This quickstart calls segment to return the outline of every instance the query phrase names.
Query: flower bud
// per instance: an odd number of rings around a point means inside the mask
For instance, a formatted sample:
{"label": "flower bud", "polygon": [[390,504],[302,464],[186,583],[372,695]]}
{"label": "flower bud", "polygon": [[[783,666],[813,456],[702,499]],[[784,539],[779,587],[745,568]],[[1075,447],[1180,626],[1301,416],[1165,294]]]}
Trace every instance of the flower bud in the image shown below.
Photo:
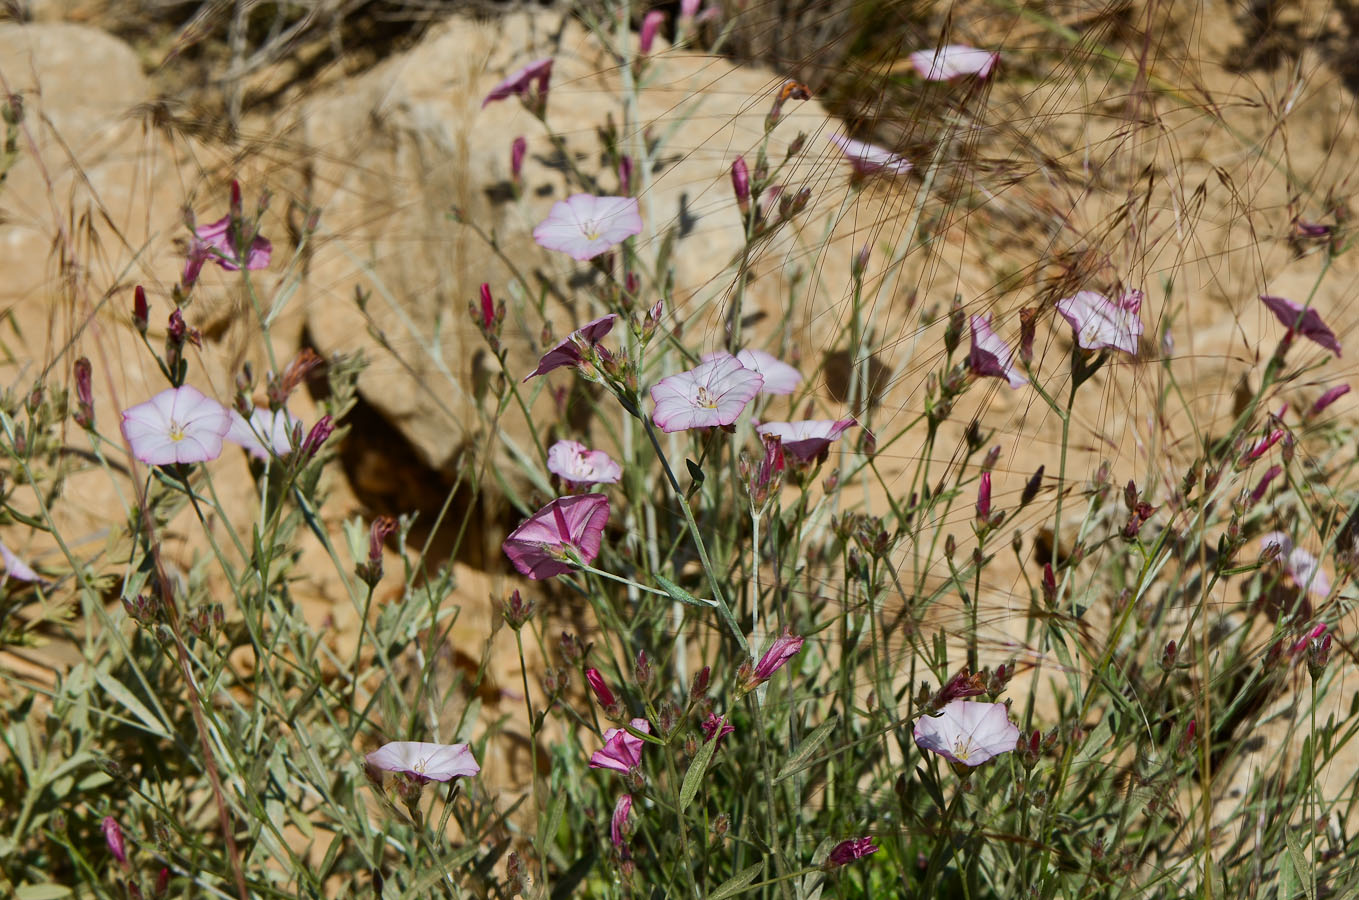
{"label": "flower bud", "polygon": [[1348,384],[1340,384],[1329,389],[1320,396],[1310,409],[1308,413],[1308,417],[1313,417],[1319,414],[1341,397],[1350,392],[1351,388]]}
{"label": "flower bud", "polygon": [[590,668],[585,670],[585,678],[601,707],[607,708],[611,707],[617,702],[615,696],[605,681],[601,673],[596,668]]}
{"label": "flower bud", "polygon": [[1021,308],[1019,315],[1020,319],[1020,337],[1019,354],[1021,361],[1027,364],[1033,363],[1033,347],[1036,331],[1037,308]]}
{"label": "flower bud", "polygon": [[134,326],[140,334],[145,335],[149,324],[149,308],[145,291],[141,285],[137,285],[134,291],[134,302],[132,318]]}
{"label": "flower bud", "polygon": [[711,674],[711,667],[705,665],[694,677],[691,684],[690,693],[691,701],[696,702],[705,696],[709,685]]}
{"label": "flower bud", "polygon": [[750,212],[751,191],[749,170],[743,156],[738,156],[731,166],[731,180],[738,207],[743,217],[747,217]]}
{"label": "flower bud", "polygon": [[639,41],[639,51],[644,56],[650,54],[658,30],[665,18],[665,14],[659,10],[652,10],[645,16],[640,30]]}
{"label": "flower bud", "polygon": [[75,392],[78,406],[74,416],[75,421],[82,427],[88,429],[93,428],[94,420],[94,413],[92,391],[92,366],[87,357],[81,357],[76,360],[74,367]]}
{"label": "flower bud", "polygon": [[1178,654],[1177,643],[1173,640],[1169,640],[1161,655],[1160,665],[1163,671],[1168,672],[1174,669]]}
{"label": "flower bud", "polygon": [[113,816],[106,816],[102,821],[101,826],[108,849],[116,861],[125,869],[129,868],[128,860],[123,832],[119,824]]}
{"label": "flower bud", "polygon": [[638,686],[644,691],[650,687],[654,677],[654,670],[650,663],[644,650],[639,650],[635,663],[634,672]]}
{"label": "flower bud", "polygon": [[333,417],[327,413],[312,426],[301,445],[300,450],[303,459],[310,459],[314,457],[324,443],[334,431]]}

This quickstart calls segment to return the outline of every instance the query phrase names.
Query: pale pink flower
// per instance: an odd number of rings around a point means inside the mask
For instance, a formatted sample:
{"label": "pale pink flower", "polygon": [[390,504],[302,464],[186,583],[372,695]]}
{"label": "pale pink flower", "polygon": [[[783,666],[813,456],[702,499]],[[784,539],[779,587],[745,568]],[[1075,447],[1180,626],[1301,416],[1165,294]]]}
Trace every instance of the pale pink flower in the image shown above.
{"label": "pale pink flower", "polygon": [[610,313],[588,323],[570,334],[540,358],[537,368],[523,379],[524,382],[560,367],[577,365],[583,360],[583,352],[590,350],[611,331],[618,318],[617,314]]}
{"label": "pale pink flower", "polygon": [[764,384],[764,378],[759,373],[744,367],[736,357],[727,355],[702,363],[696,368],[664,378],[651,388],[650,394],[655,406],[652,417],[657,426],[667,433],[702,427],[723,426],[733,424]]}
{"label": "pale pink flower", "polygon": [[943,707],[938,716],[923,716],[915,722],[914,739],[920,748],[937,753],[950,761],[976,767],[1000,754],[1015,750],[1020,730],[1010,721],[1005,704],[963,700],[954,700]]}
{"label": "pale pink flower", "polygon": [[431,781],[446,782],[456,777],[477,775],[480,769],[467,744],[463,743],[449,745],[427,742],[396,741],[389,743],[366,755],[366,762],[373,769],[404,774],[422,783]]}
{"label": "pale pink flower", "polygon": [[1315,308],[1301,306],[1285,298],[1261,294],[1260,299],[1290,331],[1298,333],[1323,347],[1335,353],[1337,357],[1341,357],[1341,347],[1335,334],[1323,321]]}
{"label": "pale pink flower", "polygon": [[235,410],[230,410],[231,424],[224,438],[241,446],[255,459],[266,460],[272,455],[282,458],[287,456],[294,450],[293,439],[294,429],[301,425],[301,421],[282,408],[273,412],[263,407],[256,407],[248,420]]}
{"label": "pale pink flower", "polygon": [[968,360],[969,368],[978,375],[1004,378],[1014,390],[1028,383],[1027,379],[1014,364],[1012,350],[991,328],[991,315],[984,316],[970,315],[971,338],[972,342]]}
{"label": "pale pink flower", "polygon": [[765,422],[756,427],[757,434],[780,437],[784,453],[801,462],[809,462],[817,459],[828,450],[830,443],[839,439],[846,430],[859,424],[852,418],[838,420],[807,420],[795,422]]}
{"label": "pale pink flower", "polygon": [[231,425],[230,414],[225,407],[189,385],[165,390],[146,402],[123,411],[121,428],[134,456],[145,463],[153,465],[201,462],[215,459],[221,452],[223,439]]}
{"label": "pale pink flower", "polygon": [[621,466],[602,450],[591,450],[581,443],[562,439],[551,446],[547,454],[547,469],[572,485],[584,485],[605,483],[610,484],[617,483],[621,478]]}
{"label": "pale pink flower", "polygon": [[851,165],[857,177],[880,173],[887,175],[903,175],[911,170],[912,164],[902,156],[875,145],[855,140],[841,134],[832,134],[827,139],[839,148]]}
{"label": "pale pink flower", "polygon": [[[205,261],[213,261],[226,271],[238,271],[243,267],[248,270],[266,269],[271,262],[272,246],[268,240],[258,234],[253,237],[249,248],[243,257],[236,243],[237,235],[233,234],[232,216],[228,215],[218,221],[196,228],[190,243],[182,279],[185,286],[192,286],[196,281]],[[243,220],[240,227],[249,228]]]}
{"label": "pale pink flower", "polygon": [[837,868],[877,852],[879,848],[875,846],[871,837],[862,837],[843,841],[835,846],[831,851],[824,864],[825,869]]}
{"label": "pale pink flower", "polygon": [[518,96],[527,103],[534,99],[532,95],[537,95],[537,102],[545,102],[553,63],[552,57],[531,62],[496,85],[484,99],[482,105],[483,109],[491,103],[513,96]]}
{"label": "pale pink flower", "polygon": [[539,580],[570,572],[573,567],[566,559],[569,550],[587,565],[597,557],[601,547],[603,530],[609,518],[609,503],[606,495],[593,493],[555,499],[518,526],[504,541],[503,550],[516,569],[531,580]]}
{"label": "pale pink flower", "polygon": [[987,77],[1000,57],[998,53],[951,43],[937,49],[929,49],[913,52],[909,58],[913,67],[924,80],[943,81],[966,75],[974,75],[983,79]]}
{"label": "pale pink flower", "polygon": [[643,227],[636,197],[597,196],[581,193],[554,204],[547,218],[534,229],[533,238],[541,247],[565,253],[580,262],[596,257],[627,238],[639,233]]}
{"label": "pale pink flower", "polygon": [[0,541],[0,560],[4,565],[3,577],[0,577],[0,585],[10,578],[20,581],[29,582],[36,582],[41,580],[37,572],[15,554],[4,543]]}
{"label": "pale pink flower", "polygon": [[619,795],[611,819],[610,834],[611,840],[620,851],[624,849],[626,842],[626,834],[629,816],[633,805],[633,800],[630,794]]}
{"label": "pale pink flower", "polygon": [[1125,292],[1120,299],[1113,301],[1094,291],[1081,291],[1073,296],[1057,301],[1056,310],[1071,324],[1078,346],[1088,350],[1112,348],[1136,356],[1144,328],[1138,313],[1144,296],[1140,290]]}
{"label": "pale pink flower", "polygon": [[[626,774],[640,764],[642,750],[645,742],[622,728],[611,728],[604,732],[604,747],[594,753],[589,760],[589,767],[611,769]],[[649,723],[645,719],[635,718],[629,723],[634,730],[650,734]]]}
{"label": "pale pink flower", "polygon": [[[769,395],[785,395],[793,393],[803,381],[803,377],[799,371],[766,351],[755,349],[742,349],[735,354],[736,359],[746,368],[759,373],[765,380],[760,392]],[[702,362],[709,362],[730,354],[719,351],[702,356]]]}
{"label": "pale pink flower", "polygon": [[1280,531],[1274,531],[1261,536],[1261,550],[1273,545],[1279,546],[1279,556],[1284,568],[1298,587],[1306,589],[1315,596],[1324,598],[1331,593],[1331,583],[1328,575],[1320,566],[1318,559],[1305,549],[1294,546],[1288,535]]}

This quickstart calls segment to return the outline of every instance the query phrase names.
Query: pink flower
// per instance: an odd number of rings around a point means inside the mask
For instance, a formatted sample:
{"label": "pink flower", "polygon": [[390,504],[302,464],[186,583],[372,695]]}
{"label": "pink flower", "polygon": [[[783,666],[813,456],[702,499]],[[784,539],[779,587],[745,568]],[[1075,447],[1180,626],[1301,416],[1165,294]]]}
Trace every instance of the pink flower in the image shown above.
{"label": "pink flower", "polygon": [[[644,741],[621,728],[611,728],[604,732],[605,746],[594,753],[589,760],[589,767],[611,769],[626,774],[639,765]],[[640,718],[633,718],[629,724],[636,731],[650,734],[648,721]]]}
{"label": "pink flower", "polygon": [[530,379],[561,367],[578,365],[583,359],[582,351],[591,349],[611,331],[618,317],[611,313],[588,323],[570,334],[540,358],[538,367],[523,379],[524,383]]}
{"label": "pink flower", "polygon": [[651,388],[650,394],[655,406],[652,419],[666,433],[703,427],[732,425],[763,385],[765,379],[758,372],[745,368],[734,356],[724,356],[701,364],[694,369],[664,378]]}
{"label": "pink flower", "polygon": [[213,223],[196,228],[190,244],[182,280],[186,287],[195,284],[204,262],[211,260],[227,271],[238,271],[243,267],[248,270],[266,269],[271,262],[272,246],[268,240],[257,234],[252,239],[248,251],[243,258],[236,244],[238,235],[234,233],[238,227],[242,229],[249,227],[242,219],[237,226],[233,226],[233,216],[229,215]]}
{"label": "pink flower", "polygon": [[705,741],[711,741],[715,740],[720,743],[725,736],[735,731],[734,726],[730,724],[725,717],[720,717],[710,711],[706,719],[700,724],[705,736]]}
{"label": "pink flower", "polygon": [[860,177],[877,173],[889,175],[903,175],[911,170],[912,164],[903,157],[887,150],[871,144],[854,140],[842,134],[832,134],[827,139],[840,149],[850,163],[856,175]]}
{"label": "pink flower", "polygon": [[503,550],[516,569],[531,580],[539,580],[570,572],[573,567],[566,561],[569,550],[588,566],[597,556],[601,547],[603,530],[608,520],[610,511],[607,497],[598,493],[559,498],[552,501],[518,526],[504,541]]}
{"label": "pink flower", "polygon": [[837,868],[877,852],[879,848],[874,845],[872,837],[862,837],[843,841],[832,849],[825,862],[824,867],[828,869]]}
{"label": "pink flower", "polygon": [[968,766],[977,766],[1000,754],[1015,750],[1020,731],[1010,720],[1004,704],[962,700],[955,700],[943,707],[938,716],[923,716],[915,722],[914,739],[918,746],[938,754],[950,761]]}
{"label": "pink flower", "polygon": [[580,262],[596,257],[627,238],[639,233],[643,227],[637,200],[631,197],[598,196],[581,193],[554,204],[547,218],[533,230],[534,240],[543,248],[564,252]]}
{"label": "pink flower", "polygon": [[1081,291],[1071,297],[1057,301],[1056,309],[1072,326],[1078,346],[1090,350],[1113,348],[1135,356],[1144,329],[1138,313],[1144,296],[1140,290],[1127,291],[1118,301],[1111,301],[1103,295],[1093,291]]}
{"label": "pink flower", "polygon": [[1260,299],[1290,331],[1298,333],[1323,347],[1335,353],[1337,357],[1341,356],[1341,347],[1335,334],[1323,321],[1315,309],[1298,305],[1285,298],[1261,294]]}
{"label": "pink flower", "polygon": [[[804,379],[796,368],[783,362],[771,354],[757,349],[741,349],[735,356],[743,367],[759,373],[765,380],[760,392],[769,395],[785,395],[793,393]],[[730,354],[723,352],[716,352],[704,355],[702,361],[706,363]]]}
{"label": "pink flower", "polygon": [[909,58],[912,65],[923,80],[943,81],[966,75],[974,75],[983,79],[987,77],[1000,57],[998,53],[951,43],[935,50],[923,50],[912,53]]}
{"label": "pink flower", "polygon": [[513,96],[518,96],[531,107],[538,103],[545,104],[553,62],[552,57],[531,62],[496,85],[484,99],[482,105],[483,109],[491,103]]}
{"label": "pink flower", "polygon": [[772,642],[755,667],[752,677],[756,684],[766,681],[798,653],[804,643],[804,638],[792,634],[790,629],[785,628],[784,632]]}
{"label": "pink flower", "polygon": [[1303,548],[1294,546],[1288,535],[1280,531],[1274,531],[1261,536],[1261,550],[1277,544],[1284,568],[1297,586],[1306,589],[1315,596],[1324,598],[1331,593],[1331,583],[1327,574],[1321,568],[1318,559]]}
{"label": "pink flower", "polygon": [[857,425],[857,421],[852,418],[838,420],[807,420],[795,422],[765,422],[756,427],[756,432],[762,436],[776,436],[781,439],[783,452],[801,462],[809,462],[817,459],[827,452],[830,443],[836,440],[849,428]]}
{"label": "pink flower", "polygon": [[365,756],[367,764],[374,769],[404,774],[422,783],[432,781],[447,782],[455,777],[476,775],[480,769],[466,743],[447,745],[438,743],[397,741],[388,743]]}
{"label": "pink flower", "polygon": [[20,581],[29,582],[36,582],[41,580],[39,575],[26,563],[10,550],[4,543],[0,541],[0,560],[4,565],[4,573],[0,580],[0,585],[10,578]]}
{"label": "pink flower", "polygon": [[230,410],[231,424],[224,438],[238,444],[256,459],[265,460],[272,455],[282,458],[287,456],[294,450],[293,437],[294,428],[301,426],[301,421],[282,408],[272,412],[264,407],[256,407],[248,420],[235,410]]}
{"label": "pink flower", "polygon": [[147,401],[122,412],[122,431],[135,457],[145,463],[153,465],[201,462],[215,459],[221,452],[223,439],[231,425],[230,414],[226,408],[188,385],[166,390]]}
{"label": "pink flower", "polygon": [[626,793],[619,796],[614,809],[611,819],[610,836],[612,841],[619,850],[623,850],[626,843],[626,836],[628,829],[628,821],[633,802],[631,795]]}
{"label": "pink flower", "polygon": [[621,480],[621,466],[603,451],[589,449],[579,442],[564,440],[555,443],[549,448],[547,456],[547,469],[573,485],[584,485],[604,483],[613,484]]}
{"label": "pink flower", "polygon": [[991,315],[984,316],[970,315],[971,336],[972,342],[968,360],[969,366],[976,375],[1005,378],[1014,390],[1028,383],[1027,378],[1014,367],[1012,353],[1008,345],[995,334],[991,327]]}

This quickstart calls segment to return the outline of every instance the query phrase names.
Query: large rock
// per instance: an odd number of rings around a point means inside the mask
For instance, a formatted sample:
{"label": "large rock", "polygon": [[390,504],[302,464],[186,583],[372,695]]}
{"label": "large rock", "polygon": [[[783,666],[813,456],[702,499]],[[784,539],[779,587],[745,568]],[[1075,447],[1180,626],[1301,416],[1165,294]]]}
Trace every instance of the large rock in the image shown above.
{"label": "large rock", "polygon": [[[688,343],[711,349],[723,342],[723,326],[743,237],[728,170],[739,153],[754,167],[772,97],[784,78],[691,53],[659,52],[644,72],[635,107],[621,103],[627,81],[612,56],[574,20],[542,13],[510,15],[488,24],[456,19],[437,28],[412,51],[301,107],[298,126],[313,154],[308,185],[312,202],[323,209],[323,237],[309,266],[307,325],[322,352],[365,350],[372,360],[359,385],[364,396],[406,435],[429,465],[443,469],[472,434],[489,429],[473,397],[474,386],[496,368],[465,309],[483,281],[508,302],[508,376],[517,380],[531,370],[542,347],[540,318],[531,310],[542,295],[556,336],[605,311],[588,282],[590,268],[535,246],[530,233],[555,203],[573,192],[542,126],[513,98],[481,109],[481,101],[499,79],[528,62],[547,55],[555,58],[547,122],[563,139],[571,164],[598,181],[597,193],[617,193],[618,175],[602,165],[599,129],[612,116],[625,151],[638,155],[646,137],[663,139],[650,167],[635,176],[645,229],[636,241],[645,268],[653,262],[666,232],[675,229],[675,302],[667,321],[685,326]],[[800,307],[795,322],[783,323],[792,283],[847,272],[847,259],[826,259],[797,244],[792,230],[761,249],[743,309],[763,311],[769,318],[746,332],[758,346],[815,317],[816,309]],[[817,104],[790,102],[767,147],[774,165],[800,130],[817,149],[834,125]],[[795,188],[807,185],[826,201],[824,186],[844,180],[819,149],[795,159],[778,180]],[[522,199],[506,198],[511,140],[520,134],[529,140]],[[512,409],[498,424],[503,433],[527,448],[522,416]],[[827,211],[818,206],[802,233],[820,235]],[[454,208],[480,231],[497,236],[494,250],[470,227],[453,220]],[[652,271],[643,270],[644,298],[656,298]],[[539,276],[568,291],[563,296],[544,292]],[[369,294],[366,317],[355,302],[356,290]]]}

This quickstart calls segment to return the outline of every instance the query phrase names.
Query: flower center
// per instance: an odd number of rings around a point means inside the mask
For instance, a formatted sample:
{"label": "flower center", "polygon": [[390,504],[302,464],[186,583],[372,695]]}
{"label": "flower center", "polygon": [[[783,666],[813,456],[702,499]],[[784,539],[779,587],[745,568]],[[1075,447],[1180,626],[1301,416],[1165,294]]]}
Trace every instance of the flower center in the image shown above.
{"label": "flower center", "polygon": [[582,231],[587,240],[595,241],[600,239],[600,227],[598,223],[592,220],[586,220],[581,223]]}
{"label": "flower center", "polygon": [[170,420],[168,430],[168,435],[172,441],[178,442],[184,440],[186,436],[184,426],[174,420]]}
{"label": "flower center", "polygon": [[704,386],[698,386],[696,396],[696,403],[701,406],[711,409],[716,409],[718,406],[718,397],[712,393]]}
{"label": "flower center", "polygon": [[972,749],[970,736],[959,736],[955,741],[955,745],[953,755],[957,760],[965,762],[969,757]]}

